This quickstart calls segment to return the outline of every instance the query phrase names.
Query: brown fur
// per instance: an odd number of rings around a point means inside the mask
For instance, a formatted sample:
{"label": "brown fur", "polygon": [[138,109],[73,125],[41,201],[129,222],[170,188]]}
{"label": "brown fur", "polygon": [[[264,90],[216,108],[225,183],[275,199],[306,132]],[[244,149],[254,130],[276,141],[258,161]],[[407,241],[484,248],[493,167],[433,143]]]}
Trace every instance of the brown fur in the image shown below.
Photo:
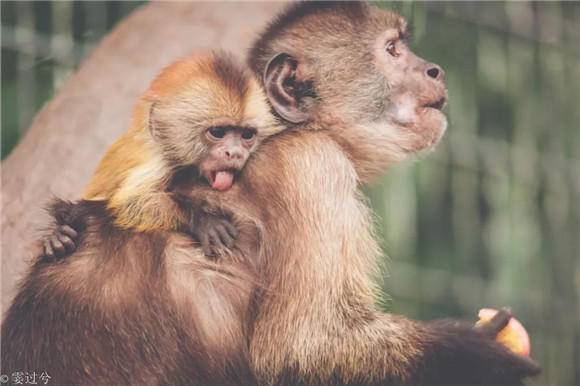
{"label": "brown fur", "polygon": [[[470,325],[457,322],[426,324],[379,312],[374,303],[376,291],[371,281],[380,251],[373,235],[371,215],[360,194],[356,170],[348,155],[329,132],[291,131],[265,141],[256,156],[246,167],[244,176],[236,186],[223,194],[208,193],[208,199],[237,213],[246,213],[263,221],[261,245],[262,253],[257,263],[258,273],[264,287],[255,296],[255,314],[251,317],[250,351],[253,367],[262,385],[485,385],[490,384],[517,385],[527,362],[513,355],[506,349],[473,329]],[[185,195],[188,186],[181,186]]]}
{"label": "brown fur", "polygon": [[[422,149],[430,148],[438,142],[446,127],[445,117],[438,111],[428,111],[419,107],[446,95],[444,82],[425,82],[421,68],[432,66],[406,49],[406,55],[393,64],[386,59],[384,47],[387,40],[398,37],[404,45],[409,33],[406,20],[393,12],[381,11],[362,2],[302,2],[291,6],[268,27],[251,49],[250,65],[257,76],[262,76],[270,59],[278,53],[286,53],[300,63],[295,73],[297,86],[311,86],[308,92],[298,98],[302,108],[310,111],[309,127],[322,128],[333,128],[337,138],[354,159],[358,175],[366,183],[383,172],[388,164],[400,161]],[[361,140],[363,136],[374,136],[368,140]]]}
{"label": "brown fur", "polygon": [[[264,85],[277,112],[283,115],[295,108],[308,118],[296,125],[299,130],[285,133],[264,144],[255,162],[248,164],[245,177],[238,186],[246,191],[239,195],[257,197],[254,201],[269,203],[261,208],[265,231],[263,241],[264,255],[260,268],[267,291],[259,303],[250,346],[255,371],[262,384],[291,384],[486,385],[490,384],[519,385],[523,377],[535,374],[540,370],[533,362],[510,353],[507,349],[468,325],[457,322],[422,323],[379,312],[374,304],[375,289],[370,279],[380,252],[373,234],[371,216],[359,190],[359,183],[369,181],[389,164],[437,143],[446,128],[445,117],[438,111],[446,95],[441,69],[418,58],[408,49],[404,41],[408,34],[406,23],[402,17],[361,3],[300,3],[292,6],[267,29],[251,51],[250,64],[257,75],[264,75]],[[275,79],[288,68],[269,73],[270,58],[285,53],[291,71],[287,79]],[[404,53],[396,58],[388,57],[384,47],[389,40],[397,40],[397,49]],[[428,76],[426,69],[439,69],[437,77]],[[284,106],[288,98],[294,98],[297,103]],[[263,165],[270,165],[266,173]]]}
{"label": "brown fur", "polygon": [[[223,255],[220,263],[208,261],[191,238],[173,231],[193,220],[187,217],[193,207],[222,211],[202,198],[207,194],[192,168],[204,158],[207,149],[202,132],[214,125],[250,127],[256,130],[259,141],[280,129],[270,115],[261,91],[251,76],[224,54],[192,56],[169,66],[156,79],[136,107],[132,126],[111,148],[102,161],[87,191],[87,200],[74,204],[58,201],[51,207],[56,225],[67,224],[81,232],[80,250],[55,265],[40,257],[22,283],[20,290],[2,325],[2,368],[9,374],[16,371],[46,371],[56,384],[102,385],[182,384],[195,385],[254,384],[248,353],[246,333],[251,294],[258,286],[255,264],[260,233],[257,220],[242,214],[232,219],[243,234],[236,241],[236,248]],[[182,183],[182,178],[194,184],[185,202],[172,191]]]}
{"label": "brown fur", "polygon": [[[301,90],[298,106],[310,114],[311,120],[297,125],[301,130],[290,130],[266,140],[247,165],[239,182],[227,192],[217,193],[204,187],[179,185],[180,193],[198,195],[201,188],[209,203],[229,210],[256,225],[242,230],[241,237],[256,241],[259,234],[259,252],[241,244],[239,252],[232,255],[232,261],[254,262],[261,285],[253,287],[254,293],[242,318],[248,327],[249,357],[260,384],[335,385],[519,385],[522,377],[538,371],[535,366],[467,325],[459,323],[422,323],[379,312],[373,303],[375,289],[370,281],[379,252],[372,230],[371,216],[359,190],[359,183],[370,179],[388,164],[436,143],[445,127],[440,115],[411,114],[409,123],[391,119],[400,112],[391,110],[409,102],[414,109],[423,96],[412,94],[420,85],[414,83],[406,90],[403,76],[393,85],[377,69],[388,65],[375,62],[371,49],[376,43],[376,35],[402,29],[401,17],[363,5],[301,5],[295,6],[266,32],[253,51],[253,70],[261,76],[269,55],[287,51],[297,59],[294,90]],[[231,315],[229,305],[217,313],[204,311],[207,304],[197,302],[197,287],[204,296],[234,297],[228,290],[208,291],[196,281],[189,283],[182,270],[178,268],[165,276],[170,298],[187,308],[176,307],[175,312],[194,318],[209,316],[207,320],[225,322]],[[179,254],[172,266],[181,267],[197,259]],[[196,337],[179,330],[186,348]],[[108,286],[108,293],[119,293],[119,286]],[[410,95],[416,99],[397,101],[395,97]],[[150,315],[144,315],[144,323],[155,322]],[[127,279],[128,288],[139,285]],[[191,277],[200,278],[194,267]],[[213,335],[215,325],[206,324]],[[234,274],[246,283],[244,275]]]}
{"label": "brown fur", "polygon": [[224,385],[255,384],[249,364],[246,341],[250,295],[256,284],[252,260],[257,252],[257,234],[250,220],[238,220],[239,229],[253,228],[239,238],[236,259],[220,264],[208,261],[188,236],[162,231],[140,232],[118,228],[103,201],[82,201],[76,204],[56,202],[53,208],[55,217],[69,224],[85,223],[79,250],[65,260],[53,264],[39,258],[25,279],[2,325],[2,373],[10,374],[19,371],[47,372],[55,385]]}

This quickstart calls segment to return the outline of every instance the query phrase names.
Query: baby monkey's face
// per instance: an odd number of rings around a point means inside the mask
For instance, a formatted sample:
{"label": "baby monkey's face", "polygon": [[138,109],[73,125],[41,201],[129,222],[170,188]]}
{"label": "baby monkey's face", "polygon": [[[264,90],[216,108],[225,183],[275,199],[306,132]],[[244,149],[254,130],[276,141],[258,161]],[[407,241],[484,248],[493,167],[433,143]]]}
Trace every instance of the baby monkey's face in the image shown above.
{"label": "baby monkey's face", "polygon": [[162,71],[154,81],[145,99],[148,109],[148,124],[153,147],[159,149],[164,160],[171,170],[192,167],[197,168],[201,177],[205,179],[214,189],[222,191],[231,188],[237,175],[245,165],[251,153],[257,148],[264,138],[280,132],[283,128],[273,116],[262,89],[254,77],[240,64],[226,54],[213,53],[208,55],[195,55],[176,62]]}
{"label": "baby monkey's face", "polygon": [[[263,137],[262,133],[268,130],[254,121],[238,119],[232,116],[231,111],[215,108],[220,105],[216,103],[207,104],[200,110],[203,101],[208,101],[207,97],[187,100],[188,104],[172,101],[168,104],[159,104],[155,106],[152,116],[155,142],[160,148],[166,161],[172,169],[194,167],[198,170],[200,176],[213,188],[220,191],[224,191],[231,188],[237,175],[242,171],[250,155],[259,145]],[[243,112],[244,106],[229,104],[228,107],[236,107]]]}
{"label": "baby monkey's face", "polygon": [[201,174],[209,183],[214,189],[222,191],[229,189],[233,184],[236,174],[242,170],[250,154],[256,145],[257,139],[256,130],[252,128],[233,126],[215,126],[207,129],[203,134],[203,140],[207,145],[207,150],[198,167]]}

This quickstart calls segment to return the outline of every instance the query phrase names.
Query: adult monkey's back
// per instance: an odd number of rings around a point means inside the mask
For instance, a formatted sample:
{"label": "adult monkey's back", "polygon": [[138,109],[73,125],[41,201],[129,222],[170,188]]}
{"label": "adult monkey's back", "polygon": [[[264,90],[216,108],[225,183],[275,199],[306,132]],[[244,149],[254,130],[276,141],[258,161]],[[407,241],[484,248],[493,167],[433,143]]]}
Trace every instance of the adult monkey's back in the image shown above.
{"label": "adult monkey's back", "polygon": [[390,163],[403,159],[406,155],[435,145],[445,129],[446,121],[441,112],[446,96],[442,69],[415,56],[406,45],[407,29],[405,21],[395,14],[379,10],[364,3],[303,3],[292,7],[270,26],[252,49],[250,60],[253,70],[264,79],[264,86],[276,112],[300,130],[285,133],[263,146],[261,154],[249,165],[239,186],[225,197],[240,194],[264,205],[258,208],[264,221],[264,255],[261,264],[266,291],[260,293],[250,346],[256,372],[265,384],[288,384],[491,385],[518,385],[522,379],[540,371],[532,361],[512,354],[493,340],[496,329],[508,318],[496,319],[496,328],[483,331],[461,323],[422,323],[379,312],[375,307],[370,276],[380,251],[372,234],[371,217],[358,189],[360,182],[367,182]]}

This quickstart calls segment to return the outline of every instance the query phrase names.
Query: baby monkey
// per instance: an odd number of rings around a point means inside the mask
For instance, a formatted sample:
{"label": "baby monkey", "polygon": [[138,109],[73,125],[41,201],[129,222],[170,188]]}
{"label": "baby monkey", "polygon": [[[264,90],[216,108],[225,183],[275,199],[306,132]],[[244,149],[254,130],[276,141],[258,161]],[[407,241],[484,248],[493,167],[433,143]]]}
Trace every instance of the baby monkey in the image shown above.
{"label": "baby monkey", "polygon": [[[269,112],[269,108],[260,87],[251,74],[225,53],[196,54],[174,63],[162,70],[139,100],[134,111],[130,128],[111,147],[101,161],[83,198],[87,200],[106,200],[108,209],[119,227],[144,232],[156,230],[174,230],[188,232],[199,241],[206,255],[213,256],[221,250],[233,247],[237,232],[228,215],[219,208],[214,208],[202,197],[180,196],[175,190],[184,179],[199,179],[200,184],[209,184],[213,189],[224,191],[231,188],[249,157],[263,139],[280,131],[281,127]],[[45,256],[49,258],[61,257],[76,250],[75,242],[85,225],[67,223],[66,219],[57,219],[57,224],[43,242]]]}

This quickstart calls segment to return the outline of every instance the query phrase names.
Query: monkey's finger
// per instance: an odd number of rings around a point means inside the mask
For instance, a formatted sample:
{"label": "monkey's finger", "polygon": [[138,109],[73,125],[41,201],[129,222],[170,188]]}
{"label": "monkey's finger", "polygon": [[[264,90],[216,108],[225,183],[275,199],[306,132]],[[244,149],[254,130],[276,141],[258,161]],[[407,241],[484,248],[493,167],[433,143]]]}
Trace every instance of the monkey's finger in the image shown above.
{"label": "monkey's finger", "polygon": [[65,252],[65,248],[64,246],[58,239],[55,235],[53,235],[50,240],[51,240],[51,243],[54,250],[57,254],[61,254]]}
{"label": "monkey's finger", "polygon": [[225,248],[225,247],[220,238],[215,228],[213,228],[207,231],[210,239],[213,246],[217,249]]}
{"label": "monkey's finger", "polygon": [[77,238],[78,237],[78,233],[74,229],[67,225],[64,225],[59,227],[59,231],[67,236],[68,236],[73,239]]}
{"label": "monkey's finger", "polygon": [[48,239],[44,241],[44,255],[50,259],[52,260],[54,257],[54,252],[51,245],[50,241]]}
{"label": "monkey's finger", "polygon": [[221,240],[224,245],[228,248],[232,248],[235,244],[235,240],[230,235],[225,225],[223,224],[218,224],[215,228],[218,233]]}
{"label": "monkey's finger", "polygon": [[213,256],[212,252],[211,245],[209,238],[207,234],[200,234],[199,238],[204,254],[209,257]]}
{"label": "monkey's finger", "polygon": [[505,327],[506,327],[513,314],[506,308],[502,308],[496,313],[490,321],[484,324],[479,326],[480,331],[487,336],[491,338],[495,338],[498,333]]}
{"label": "monkey's finger", "polygon": [[74,251],[76,248],[76,246],[73,240],[69,237],[63,234],[58,234],[57,237],[62,244],[64,245],[66,252],[70,253]]}
{"label": "monkey's finger", "polygon": [[222,221],[222,223],[225,227],[226,227],[227,231],[231,237],[235,239],[236,238],[238,237],[239,233],[236,227],[230,222],[226,220]]}

